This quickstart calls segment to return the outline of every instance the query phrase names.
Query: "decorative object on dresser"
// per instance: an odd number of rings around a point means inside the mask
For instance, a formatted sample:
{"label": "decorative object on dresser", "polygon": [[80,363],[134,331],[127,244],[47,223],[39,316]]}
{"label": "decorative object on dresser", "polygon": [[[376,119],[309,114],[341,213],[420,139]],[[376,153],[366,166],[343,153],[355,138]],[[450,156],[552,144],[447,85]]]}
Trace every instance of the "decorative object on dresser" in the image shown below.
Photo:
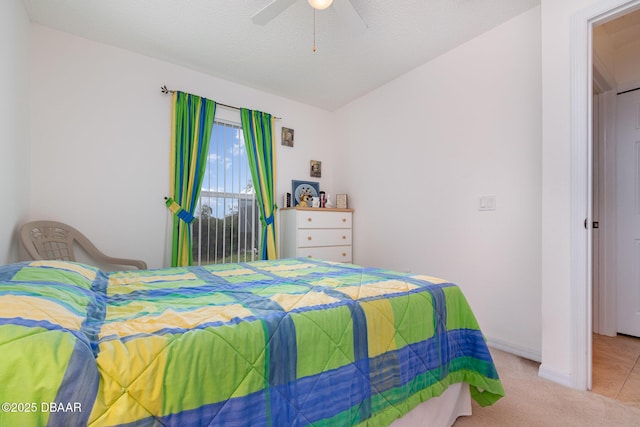
{"label": "decorative object on dresser", "polygon": [[304,193],[300,196],[300,203],[297,205],[300,207],[310,207],[311,199],[310,201],[311,197],[308,194]]}
{"label": "decorative object on dresser", "polygon": [[309,205],[310,205],[312,197],[319,197],[319,182],[314,182],[306,181],[292,180],[292,184],[293,206],[299,206],[305,197],[309,197]]}
{"label": "decorative object on dresser", "polygon": [[286,192],[283,197],[283,206],[284,208],[288,207],[292,207],[292,194],[288,192]]}
{"label": "decorative object on dresser", "polygon": [[341,209],[347,209],[348,207],[347,194],[336,194],[336,208]]}
{"label": "decorative object on dresser", "polygon": [[325,208],[332,208],[334,207],[332,202],[331,200],[331,196],[332,195],[328,194],[326,196]]}
{"label": "decorative object on dresser", "polygon": [[352,209],[318,209],[297,207],[299,208],[280,209],[281,257],[286,258],[303,257],[348,263],[352,262]]}

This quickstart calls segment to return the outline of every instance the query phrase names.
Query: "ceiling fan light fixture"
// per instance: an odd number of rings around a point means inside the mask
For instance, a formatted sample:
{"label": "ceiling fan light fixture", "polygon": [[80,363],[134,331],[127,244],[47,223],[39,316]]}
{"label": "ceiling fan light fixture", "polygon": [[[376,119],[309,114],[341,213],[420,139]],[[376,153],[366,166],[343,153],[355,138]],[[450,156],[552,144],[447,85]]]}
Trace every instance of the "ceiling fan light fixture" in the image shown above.
{"label": "ceiling fan light fixture", "polygon": [[328,8],[333,2],[333,0],[308,0],[308,2],[313,9],[322,10]]}

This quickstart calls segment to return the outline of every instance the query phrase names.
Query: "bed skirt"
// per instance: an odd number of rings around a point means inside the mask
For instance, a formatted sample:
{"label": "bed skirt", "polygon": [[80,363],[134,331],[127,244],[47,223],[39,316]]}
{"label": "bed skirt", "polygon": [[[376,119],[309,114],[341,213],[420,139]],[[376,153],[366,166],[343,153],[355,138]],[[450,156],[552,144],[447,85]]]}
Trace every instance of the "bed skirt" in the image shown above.
{"label": "bed skirt", "polygon": [[439,427],[452,426],[459,416],[470,416],[472,413],[471,400],[468,383],[457,383],[449,386],[445,392],[439,396],[422,403],[413,410],[401,418],[392,423],[390,427],[419,427],[434,426]]}

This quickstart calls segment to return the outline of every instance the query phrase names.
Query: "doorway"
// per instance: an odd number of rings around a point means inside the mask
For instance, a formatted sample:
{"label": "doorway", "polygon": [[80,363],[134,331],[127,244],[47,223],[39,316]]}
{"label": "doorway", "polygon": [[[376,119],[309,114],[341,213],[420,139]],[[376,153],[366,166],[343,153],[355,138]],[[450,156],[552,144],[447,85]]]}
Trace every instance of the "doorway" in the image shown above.
{"label": "doorway", "polygon": [[[626,45],[640,41],[640,13],[637,9],[638,2],[629,3],[625,11],[615,13],[614,19],[608,18],[592,27],[592,56],[593,86],[592,101],[591,176],[592,182],[591,231],[592,327],[594,333],[592,343],[592,391],[640,408],[640,398],[636,398],[640,389],[640,339],[619,335],[619,302],[617,296],[625,296],[617,285],[620,277],[618,261],[621,225],[619,214],[627,211],[620,208],[620,201],[630,198],[625,192],[619,201],[618,176],[620,158],[616,148],[616,134],[619,130],[620,121],[615,117],[629,115],[627,107],[617,112],[620,100],[617,95],[620,84],[608,70],[616,70],[615,61],[610,60],[617,55],[598,54],[598,47],[605,46],[612,50],[623,49]],[[624,163],[634,155],[623,158]]]}
{"label": "doorway", "polygon": [[612,20],[640,7],[640,0],[602,0],[575,14],[571,21],[571,96],[571,117],[570,121],[571,159],[570,236],[571,244],[570,267],[570,286],[572,302],[572,314],[570,318],[571,356],[571,369],[568,385],[576,389],[583,390],[591,390],[592,374],[592,264],[592,241],[590,220],[592,219],[592,169],[591,165],[592,145],[592,119],[591,112],[593,76],[592,33],[594,26]]}
{"label": "doorway", "polygon": [[592,391],[597,394],[611,398],[627,405],[640,408],[640,339],[617,334],[621,326],[617,323],[619,310],[616,295],[618,291],[616,284],[619,279],[616,258],[617,239],[620,224],[616,210],[618,204],[615,197],[620,194],[617,190],[618,155],[616,143],[620,137],[618,115],[622,113],[614,82],[609,84],[599,75],[604,66],[594,64],[592,167],[593,193],[592,215],[594,222],[591,229],[592,239],[593,323],[592,350]]}

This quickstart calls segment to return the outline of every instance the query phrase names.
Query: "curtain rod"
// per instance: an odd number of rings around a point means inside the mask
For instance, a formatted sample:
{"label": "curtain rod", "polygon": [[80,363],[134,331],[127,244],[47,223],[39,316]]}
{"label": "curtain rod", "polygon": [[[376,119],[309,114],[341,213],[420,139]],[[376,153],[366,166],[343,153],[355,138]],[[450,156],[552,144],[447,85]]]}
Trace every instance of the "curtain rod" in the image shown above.
{"label": "curtain rod", "polygon": [[[216,101],[216,105],[236,110],[240,111],[242,109],[241,108],[230,105],[217,102]],[[164,86],[161,86],[161,92],[164,94],[172,94],[177,91],[169,89],[168,89],[166,85],[162,85]],[[273,116],[275,120],[281,120],[281,118],[279,117]]]}

